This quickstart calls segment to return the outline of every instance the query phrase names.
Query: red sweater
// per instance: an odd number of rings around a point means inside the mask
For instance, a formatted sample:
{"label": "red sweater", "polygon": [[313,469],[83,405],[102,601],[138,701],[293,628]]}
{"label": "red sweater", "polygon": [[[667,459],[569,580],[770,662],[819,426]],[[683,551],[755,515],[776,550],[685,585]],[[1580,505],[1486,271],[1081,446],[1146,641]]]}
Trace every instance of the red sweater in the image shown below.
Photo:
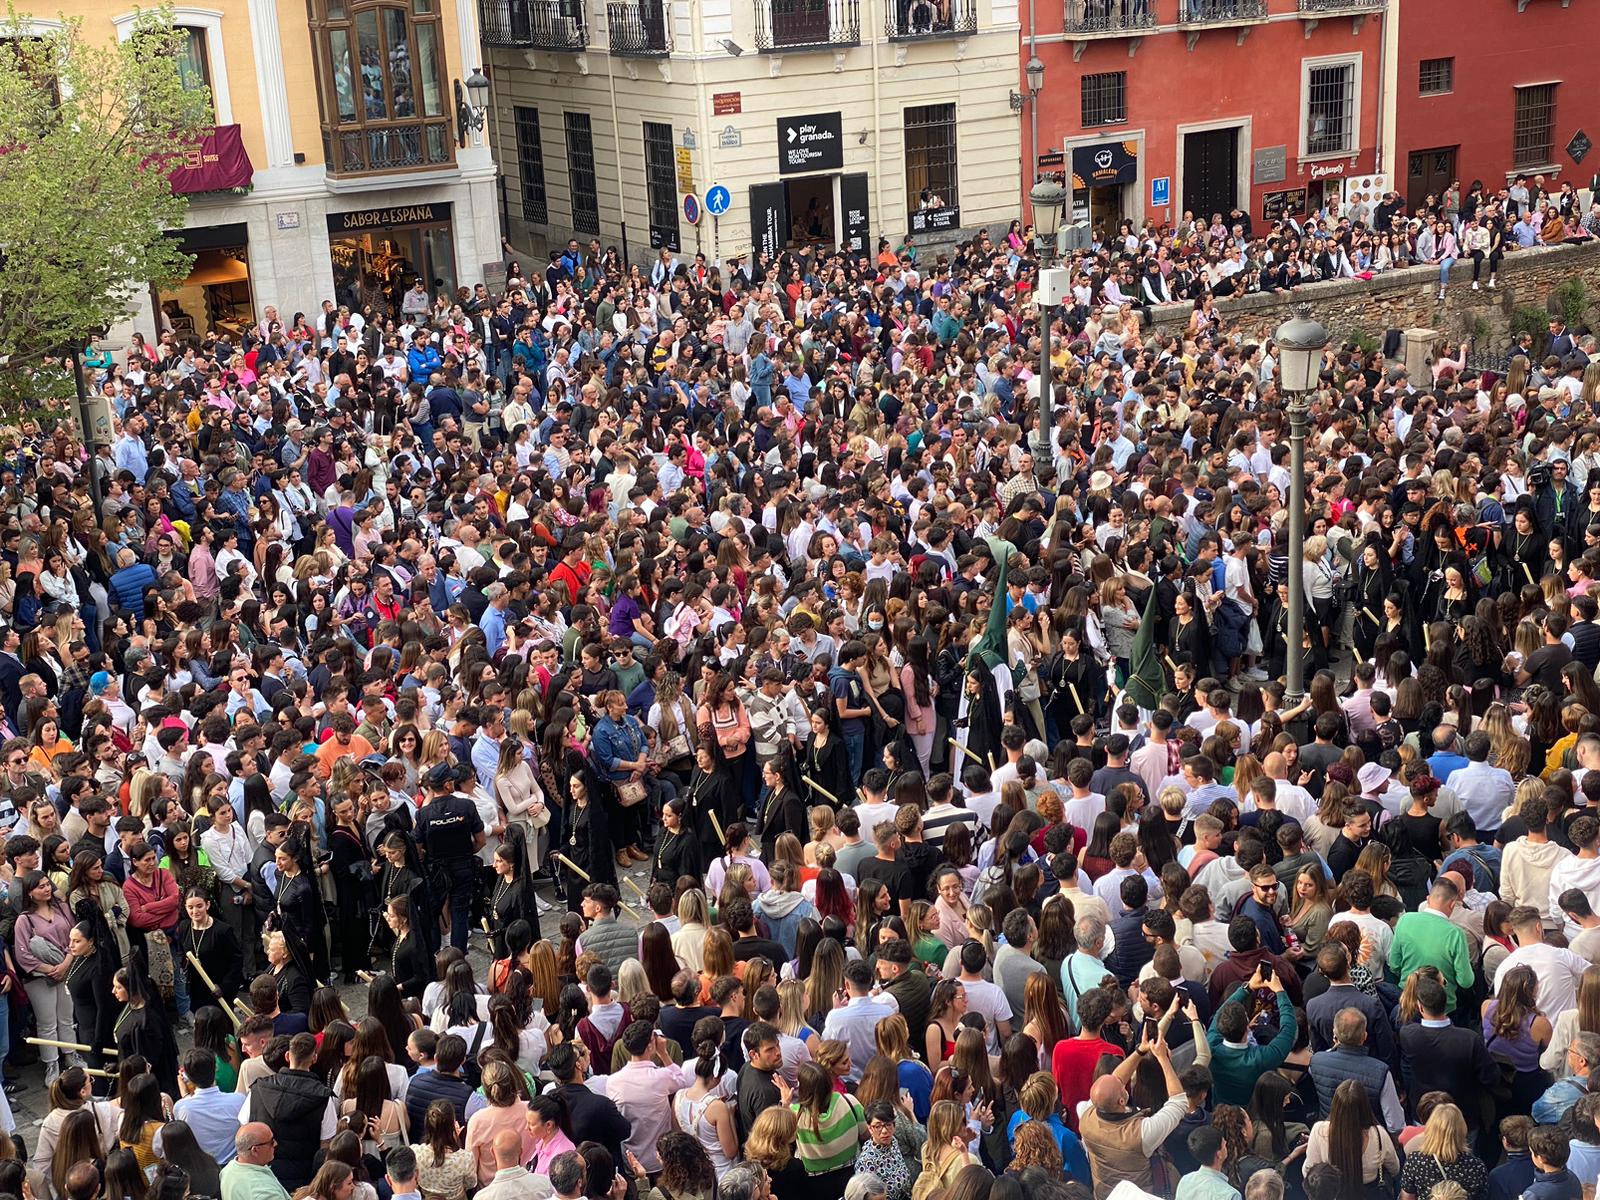
{"label": "red sweater", "polygon": [[1051,1061],[1052,1073],[1058,1085],[1067,1123],[1076,1132],[1078,1127],[1077,1108],[1079,1103],[1088,1099],[1094,1076],[1094,1067],[1103,1053],[1119,1058],[1125,1057],[1122,1049],[1098,1036],[1092,1039],[1073,1037],[1058,1042],[1053,1051]]}

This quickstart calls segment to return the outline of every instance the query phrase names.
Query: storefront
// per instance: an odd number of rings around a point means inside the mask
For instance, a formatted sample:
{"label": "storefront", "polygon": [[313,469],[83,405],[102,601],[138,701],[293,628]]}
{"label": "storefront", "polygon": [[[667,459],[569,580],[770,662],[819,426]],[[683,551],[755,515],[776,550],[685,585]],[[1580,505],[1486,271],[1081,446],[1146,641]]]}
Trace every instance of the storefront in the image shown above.
{"label": "storefront", "polygon": [[399,315],[404,295],[420,277],[432,298],[442,292],[453,294],[456,281],[452,203],[425,203],[327,214],[326,218],[333,269],[335,296],[339,304]]}
{"label": "storefront", "polygon": [[751,185],[749,189],[753,242],[758,251],[774,254],[788,248],[846,245],[853,250],[867,251],[869,222],[867,177],[863,174],[843,174],[842,113],[834,112],[777,118],[778,181]]}
{"label": "storefront", "polygon": [[160,316],[161,328],[183,336],[217,328],[236,336],[256,321],[250,273],[248,225],[241,223],[173,231],[168,232],[183,252],[195,258],[189,274],[182,282],[165,289],[152,289],[152,300]]}
{"label": "storefront", "polygon": [[[1137,191],[1139,171],[1139,144],[1134,141],[1114,141],[1073,146],[1071,151],[1072,187],[1075,221],[1088,221],[1091,228],[1114,233],[1119,222],[1139,210]],[[1129,202],[1129,190],[1134,190],[1133,203]]]}

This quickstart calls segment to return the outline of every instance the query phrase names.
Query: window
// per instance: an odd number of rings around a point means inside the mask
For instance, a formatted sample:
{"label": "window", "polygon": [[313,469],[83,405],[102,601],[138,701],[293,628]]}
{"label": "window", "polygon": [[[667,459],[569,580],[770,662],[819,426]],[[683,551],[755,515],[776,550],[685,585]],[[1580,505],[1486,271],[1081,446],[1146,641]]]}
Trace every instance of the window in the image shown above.
{"label": "window", "polygon": [[675,251],[679,249],[678,197],[672,127],[670,123],[643,122],[643,137],[650,240],[652,249],[666,248]]}
{"label": "window", "polygon": [[1447,94],[1453,90],[1453,75],[1454,59],[1450,57],[1421,60],[1419,71],[1419,94],[1424,96]]}
{"label": "window", "polygon": [[908,213],[930,208],[955,208],[959,207],[956,146],[956,104],[907,107],[904,116],[904,132]]}
{"label": "window", "polygon": [[180,25],[178,32],[181,38],[177,59],[181,82],[186,90],[199,90],[210,86],[210,74],[206,48],[206,30]]}
{"label": "window", "polygon": [[1335,154],[1352,152],[1355,147],[1355,118],[1356,68],[1354,63],[1344,63],[1310,66],[1306,78],[1306,140],[1305,153],[1310,156]]}
{"label": "window", "polygon": [[22,77],[28,80],[40,91],[49,93],[49,103],[52,110],[60,108],[61,98],[59,78],[56,72],[55,56],[60,52],[60,41],[53,37],[24,34],[20,36],[0,37],[0,51],[9,59],[9,63]]}
{"label": "window", "polygon": [[1082,76],[1081,93],[1082,123],[1085,127],[1126,122],[1126,73],[1121,71]]}
{"label": "window", "polygon": [[515,129],[521,189],[522,216],[525,221],[537,224],[548,224],[548,212],[541,138],[537,108],[516,106],[514,110]]}
{"label": "window", "polygon": [[1557,84],[1549,83],[1515,88],[1513,167],[1528,168],[1548,165],[1554,162],[1553,132]]}
{"label": "window", "polygon": [[313,38],[328,169],[336,173],[364,173],[446,166],[454,162],[454,135],[444,99],[443,38],[436,0],[408,0],[407,4],[371,0],[311,0]]}
{"label": "window", "polygon": [[573,227],[575,231],[598,234],[600,230],[598,200],[592,130],[589,113],[583,112],[564,112],[564,118]]}

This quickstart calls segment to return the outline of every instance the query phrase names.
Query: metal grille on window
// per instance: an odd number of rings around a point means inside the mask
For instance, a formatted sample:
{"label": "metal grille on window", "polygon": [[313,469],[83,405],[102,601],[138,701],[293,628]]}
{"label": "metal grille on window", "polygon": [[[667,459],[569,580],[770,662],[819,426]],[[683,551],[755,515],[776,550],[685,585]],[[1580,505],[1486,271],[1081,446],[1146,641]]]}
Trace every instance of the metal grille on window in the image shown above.
{"label": "metal grille on window", "polygon": [[1435,95],[1448,93],[1453,90],[1453,72],[1454,58],[1421,59],[1419,70],[1419,93],[1423,95]]}
{"label": "metal grille on window", "polygon": [[652,248],[658,249],[663,247],[676,251],[679,247],[678,198],[672,125],[665,123],[643,122],[643,137],[649,225]]}
{"label": "metal grille on window", "polygon": [[915,212],[921,209],[958,206],[956,122],[956,104],[941,104],[906,108],[904,120],[905,149],[908,211]]}
{"label": "metal grille on window", "polygon": [[549,223],[541,136],[538,109],[516,105],[514,112],[523,220],[541,225]]}
{"label": "metal grille on window", "polygon": [[1308,155],[1333,154],[1353,149],[1354,67],[1351,63],[1314,68],[1309,71],[1306,151]]}
{"label": "metal grille on window", "polygon": [[1553,135],[1556,94],[1556,84],[1540,84],[1516,88],[1514,129],[1513,166],[1518,168],[1546,166],[1554,161]]}
{"label": "metal grille on window", "polygon": [[1082,76],[1081,83],[1082,124],[1086,126],[1120,123],[1126,120],[1126,73],[1120,71]]}
{"label": "metal grille on window", "polygon": [[575,231],[598,234],[600,230],[598,200],[591,121],[588,113],[565,112],[564,116],[573,225]]}

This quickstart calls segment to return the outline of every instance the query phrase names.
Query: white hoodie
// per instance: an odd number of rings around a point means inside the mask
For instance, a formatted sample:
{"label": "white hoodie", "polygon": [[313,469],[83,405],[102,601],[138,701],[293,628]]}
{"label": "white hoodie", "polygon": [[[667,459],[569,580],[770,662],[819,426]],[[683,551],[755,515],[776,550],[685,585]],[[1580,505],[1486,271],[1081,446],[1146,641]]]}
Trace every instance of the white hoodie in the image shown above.
{"label": "white hoodie", "polygon": [[1565,916],[1559,905],[1559,898],[1565,891],[1575,888],[1583,892],[1589,901],[1592,909],[1600,912],[1600,856],[1588,857],[1577,855],[1560,859],[1551,870],[1548,889],[1547,922],[1562,926],[1569,942],[1581,932],[1581,928]]}

